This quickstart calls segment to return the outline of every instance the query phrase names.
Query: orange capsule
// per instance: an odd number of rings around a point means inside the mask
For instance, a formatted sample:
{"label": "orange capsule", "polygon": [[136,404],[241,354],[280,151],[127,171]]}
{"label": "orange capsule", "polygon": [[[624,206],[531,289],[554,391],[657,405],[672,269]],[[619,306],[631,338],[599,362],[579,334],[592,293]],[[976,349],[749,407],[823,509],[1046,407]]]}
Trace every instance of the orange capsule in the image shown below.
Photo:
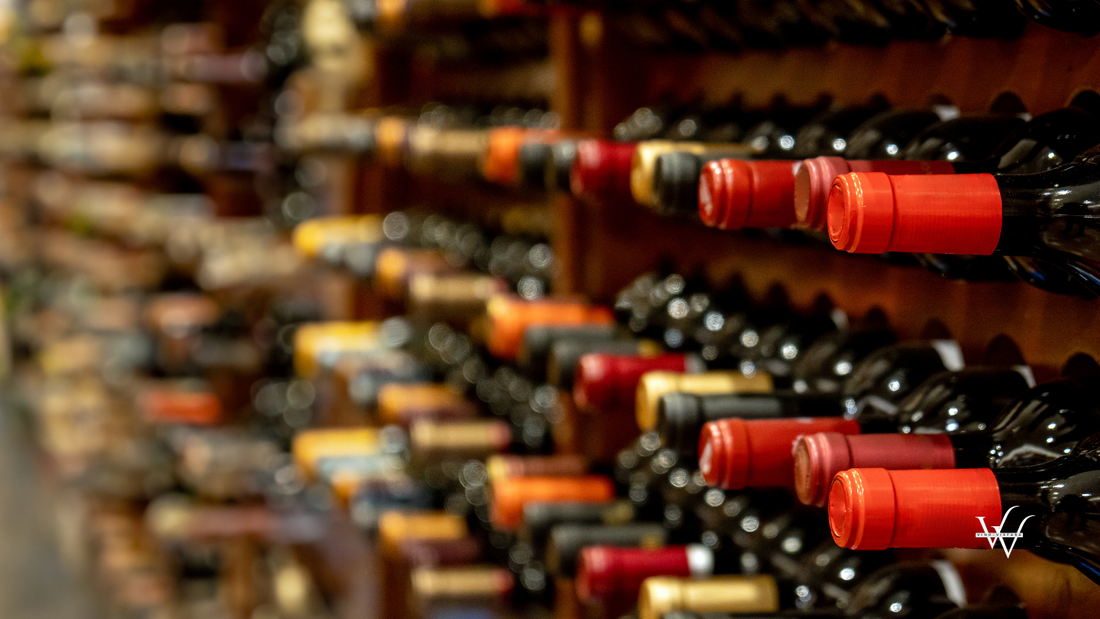
{"label": "orange capsule", "polygon": [[591,503],[611,501],[614,497],[614,487],[611,479],[605,476],[591,475],[578,477],[528,477],[503,479],[495,481],[492,486],[492,497],[490,509],[490,519],[494,526],[504,529],[517,529],[522,522],[523,507],[529,503],[555,503],[570,502]]}

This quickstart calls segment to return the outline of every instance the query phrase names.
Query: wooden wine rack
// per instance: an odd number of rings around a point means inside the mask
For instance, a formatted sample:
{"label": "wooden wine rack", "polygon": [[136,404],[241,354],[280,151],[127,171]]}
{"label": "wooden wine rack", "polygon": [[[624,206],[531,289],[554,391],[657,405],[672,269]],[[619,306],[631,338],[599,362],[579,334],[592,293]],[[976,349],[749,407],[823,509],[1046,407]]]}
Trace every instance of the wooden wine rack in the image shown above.
{"label": "wooden wine rack", "polygon": [[[765,108],[779,97],[793,104],[810,104],[826,96],[841,104],[858,105],[878,96],[899,108],[951,103],[965,113],[996,109],[1040,114],[1076,102],[1100,111],[1100,38],[1088,39],[1029,24],[1023,36],[1013,41],[957,38],[934,42],[902,41],[880,47],[832,44],[825,47],[721,54],[659,54],[630,47],[598,15],[568,11],[549,17],[550,61],[498,70],[475,68],[441,78],[437,69],[383,48],[375,50],[378,82],[361,104],[373,106],[407,104],[464,94],[486,101],[485,93],[527,101],[542,99],[563,118],[563,127],[608,135],[617,122],[639,107],[658,102],[723,104],[738,101],[747,108]],[[610,302],[617,290],[642,273],[669,263],[684,272],[706,275],[716,287],[736,276],[757,298],[781,288],[795,307],[808,308],[823,297],[855,319],[880,311],[902,338],[952,337],[961,343],[967,362],[1028,362],[1040,382],[1068,372],[1095,374],[1100,389],[1100,302],[1055,295],[1018,282],[986,283],[947,280],[925,270],[844,254],[821,242],[783,243],[758,232],[732,233],[708,229],[693,221],[662,218],[629,204],[590,205],[559,194],[548,198],[554,214],[554,245],[562,267],[555,291]],[[1008,585],[1026,602],[1031,619],[1091,619],[1100,607],[1100,588],[1074,569],[1018,551],[1009,560],[999,551],[951,551],[977,602],[996,585]],[[384,211],[441,199],[453,209],[470,213],[489,201],[532,201],[531,195],[451,186],[366,164],[360,177],[368,179],[358,205],[361,210]],[[564,605],[559,617],[581,617],[580,607]]]}

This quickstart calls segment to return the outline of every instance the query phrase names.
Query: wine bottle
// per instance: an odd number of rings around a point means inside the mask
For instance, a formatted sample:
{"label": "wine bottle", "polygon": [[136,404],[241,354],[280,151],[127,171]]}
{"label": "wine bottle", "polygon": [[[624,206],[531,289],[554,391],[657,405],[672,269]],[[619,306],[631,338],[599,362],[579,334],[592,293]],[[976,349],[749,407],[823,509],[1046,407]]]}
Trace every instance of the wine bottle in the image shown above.
{"label": "wine bottle", "polygon": [[[830,198],[829,234],[835,247],[854,253],[875,253],[883,251],[909,251],[972,255],[1000,255],[1029,257],[1064,266],[1084,287],[1083,296],[1093,297],[1099,292],[1096,259],[1089,244],[1083,242],[1093,228],[1090,195],[1094,191],[1100,165],[1100,153],[1090,150],[1072,162],[1044,173],[1013,175],[974,174],[943,176],[890,176],[880,173],[852,173],[836,178]],[[932,219],[914,219],[917,213]]]}
{"label": "wine bottle", "polygon": [[584,548],[595,546],[608,546],[634,548],[641,547],[654,548],[663,546],[668,542],[669,533],[660,523],[634,522],[616,525],[601,525],[566,523],[558,524],[551,529],[546,550],[546,564],[549,572],[557,577],[574,578],[577,574],[578,560]]}
{"label": "wine bottle", "polygon": [[517,530],[522,523],[525,506],[530,503],[569,503],[573,502],[600,503],[612,500],[615,496],[613,483],[609,478],[597,475],[576,477],[528,477],[497,480],[492,484],[491,491],[490,520],[495,527],[507,530]]}
{"label": "wine bottle", "polygon": [[[959,463],[966,469],[978,454],[985,454],[981,449],[967,449],[975,443],[968,435],[999,425],[1000,413],[1029,387],[1028,379],[1020,372],[1012,369],[968,368],[957,372],[944,372],[930,378],[899,404],[897,413],[899,434],[874,434],[854,436],[831,434],[804,435],[795,443],[795,489],[802,502],[824,508],[829,486],[836,473],[851,468],[886,468],[890,469],[953,468]],[[949,434],[961,434],[958,447]]]}
{"label": "wine bottle", "polygon": [[662,211],[661,205],[657,200],[656,181],[658,177],[656,170],[657,161],[662,156],[673,153],[686,153],[697,156],[712,159],[746,158],[755,153],[751,146],[738,144],[714,144],[695,142],[652,141],[638,142],[632,157],[630,182],[631,195],[636,203],[653,210]]}
{"label": "wine bottle", "polygon": [[668,546],[661,548],[623,548],[608,546],[589,546],[582,549],[578,559],[576,582],[578,595],[582,600],[590,602],[622,595],[636,595],[645,579],[654,576],[669,576],[699,579],[710,577],[714,574],[733,573],[740,570],[739,557],[716,552],[701,543],[682,546]]}
{"label": "wine bottle", "polygon": [[619,332],[615,324],[595,324],[591,325],[531,326],[524,331],[517,357],[517,364],[528,375],[537,379],[544,379],[547,374],[548,363],[555,343],[563,340],[597,343],[602,343],[615,340]]}
{"label": "wine bottle", "polygon": [[651,356],[632,356],[591,353],[582,356],[577,366],[573,394],[577,407],[595,411],[634,410],[636,394],[639,382],[645,373],[659,370],[689,373],[699,373],[705,369],[702,359],[692,354],[668,353]]}
{"label": "wine bottle", "polygon": [[571,301],[550,299],[530,301],[508,296],[498,296],[490,300],[487,309],[489,324],[486,346],[491,354],[505,360],[514,360],[517,356],[524,332],[530,325],[572,325],[610,323],[614,321],[610,310],[599,306],[591,306]]}
{"label": "wine bottle", "polygon": [[[796,161],[771,160],[741,161],[732,159],[712,161],[703,166],[698,188],[700,217],[706,225],[723,229],[771,227],[787,228],[795,223],[794,200],[795,176],[800,164]],[[863,107],[824,113],[796,133],[790,153],[794,158],[808,153],[812,156],[844,156],[850,144],[854,144],[860,153],[888,152],[890,146],[915,134],[938,118],[934,113],[917,110],[888,111],[869,118],[872,112]]]}
{"label": "wine bottle", "polygon": [[[845,434],[892,431],[896,427],[898,410],[895,402],[932,375],[949,367],[961,370],[962,362],[957,345],[947,341],[896,345],[880,350],[860,363],[845,382],[840,395],[847,409],[844,418],[811,418],[746,420],[735,418],[724,419],[704,424],[699,445],[700,468],[709,485],[732,489],[766,486],[793,487],[794,458],[789,448],[800,435],[821,432],[837,432]],[[832,429],[816,431],[817,427]]]}
{"label": "wine bottle", "polygon": [[[639,619],[659,618],[664,613],[674,611],[731,613],[749,618],[780,617],[852,617],[862,619],[891,614],[903,617],[932,617],[965,604],[965,592],[958,574],[950,564],[940,561],[927,564],[901,563],[877,570],[855,587],[845,607],[787,612],[791,601],[782,599],[774,580],[769,577],[724,577],[695,582],[689,580],[659,577],[645,581],[639,601]],[[734,588],[723,595],[718,588],[723,584]],[[704,595],[716,589],[713,597]]]}
{"label": "wine bottle", "polygon": [[653,430],[657,424],[658,407],[660,400],[664,395],[673,393],[698,395],[727,393],[736,394],[759,392],[771,392],[773,385],[769,375],[760,373],[750,377],[739,371],[714,371],[695,374],[687,374],[664,371],[651,371],[642,375],[638,383],[635,404],[636,416],[639,428],[643,431]]}
{"label": "wine bottle", "polygon": [[792,389],[778,390],[772,394],[750,394],[699,396],[671,394],[663,396],[658,403],[656,427],[664,445],[682,455],[697,454],[700,434],[704,423],[730,417],[755,418],[839,416],[848,412],[848,405],[834,394],[840,391],[842,380],[851,374],[858,361],[895,339],[889,331],[873,329],[831,333],[817,339],[803,355],[798,356],[790,377]]}
{"label": "wine bottle", "polygon": [[704,424],[726,418],[759,419],[809,417],[838,417],[844,414],[848,408],[834,395],[800,393],[789,390],[764,394],[722,394],[702,395],[687,393],[669,393],[662,396],[658,403],[655,428],[660,435],[662,444],[682,455],[693,455],[698,453],[699,440]]}
{"label": "wine bottle", "polygon": [[1012,116],[990,115],[959,116],[930,125],[906,143],[891,142],[886,148],[888,157],[849,157],[850,161],[837,157],[820,157],[804,160],[796,175],[794,195],[796,216],[800,225],[814,229],[823,229],[826,224],[826,206],[833,179],[841,174],[856,171],[879,171],[895,174],[963,173],[974,171],[968,164],[995,166],[1000,157],[990,157],[1013,131],[1025,124],[1023,120]]}
{"label": "wine bottle", "polygon": [[[549,605],[552,590],[543,573],[530,567],[517,574],[503,565],[476,565],[433,567],[420,567],[412,569],[410,591],[421,612],[439,611],[439,616],[450,616],[455,608],[490,606],[503,611],[526,609],[531,610]],[[440,612],[444,607],[448,613]]]}
{"label": "wine bottle", "polygon": [[522,524],[517,534],[517,539],[530,547],[536,556],[545,556],[547,545],[553,528],[562,524],[619,525],[631,523],[636,520],[636,511],[628,500],[616,499],[612,501],[596,502],[528,502],[523,505]]}
{"label": "wine bottle", "polygon": [[1037,466],[1019,468],[889,471],[882,469],[852,469],[838,474],[829,495],[830,529],[838,544],[852,548],[916,547],[921,548],[997,548],[1009,553],[1016,548],[1031,550],[1043,557],[1074,565],[1094,581],[1100,579],[1099,549],[1091,532],[1098,510],[1094,499],[1097,456],[1100,452],[1100,434],[1080,442],[1069,454]]}
{"label": "wine bottle", "polygon": [[[947,562],[938,561],[927,564],[902,563],[877,570],[855,586],[850,597],[841,606],[810,609],[786,609],[769,612],[696,612],[682,609],[666,612],[661,616],[665,619],[814,619],[824,618],[847,619],[877,619],[884,616],[894,616],[915,619],[946,619],[950,617],[970,617],[966,614],[954,615],[966,599],[962,581],[953,567]],[[1018,614],[1009,614],[1014,619]]]}

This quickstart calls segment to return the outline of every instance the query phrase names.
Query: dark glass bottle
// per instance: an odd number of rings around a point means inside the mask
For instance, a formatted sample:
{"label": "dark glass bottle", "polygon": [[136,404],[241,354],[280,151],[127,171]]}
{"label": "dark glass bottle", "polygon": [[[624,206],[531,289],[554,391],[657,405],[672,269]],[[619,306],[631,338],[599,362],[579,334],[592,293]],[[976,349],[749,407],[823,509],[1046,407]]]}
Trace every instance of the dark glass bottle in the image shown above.
{"label": "dark glass bottle", "polygon": [[1022,14],[1030,19],[1048,27],[1089,37],[1094,36],[1100,32],[1100,5],[1092,0],[1016,0],[1016,4]]}
{"label": "dark glass bottle", "polygon": [[[889,547],[934,548],[994,548],[1007,554],[1016,549],[1028,549],[1046,558],[1074,565],[1093,581],[1100,581],[1100,546],[1096,523],[1100,522],[1100,500],[1096,499],[1100,461],[1100,435],[1095,435],[1077,444],[1069,454],[1040,465],[993,469],[887,471],[880,469],[852,469],[839,474],[830,495],[830,527],[837,543],[848,547],[870,549]],[[880,510],[887,501],[896,507],[891,517],[884,517]]]}
{"label": "dark glass bottle", "polygon": [[[1085,288],[1079,294],[1091,298],[1100,294],[1100,252],[1096,251],[1097,215],[1094,197],[1100,188],[1100,151],[1093,149],[1067,164],[1043,173],[998,176],[985,174],[890,177],[880,173],[853,173],[839,177],[830,202],[830,234],[835,247],[855,253],[875,253],[888,250],[983,255],[995,254],[1038,259],[1045,263],[1062,265]],[[894,211],[880,220],[896,241],[887,240],[879,233],[866,234],[859,242],[852,239],[866,229],[864,222],[884,214],[886,208]],[[855,208],[863,208],[864,215],[858,221],[851,216]],[[927,223],[917,223],[912,214],[921,212]]]}
{"label": "dark glass bottle", "polygon": [[881,349],[860,362],[843,385],[838,398],[845,411],[842,417],[743,420],[738,418],[728,418],[703,424],[699,443],[700,469],[709,485],[729,489],[760,487],[794,487],[794,458],[790,447],[800,435],[827,432],[854,434],[893,431],[897,426],[897,402],[933,375],[946,369],[962,370],[961,358],[956,343],[949,341],[927,342],[901,344]]}
{"label": "dark glass bottle", "polygon": [[800,437],[794,447],[796,493],[804,503],[824,506],[830,483],[837,472],[850,468],[880,467],[894,469],[919,468],[947,468],[977,466],[974,459],[986,457],[988,449],[976,448],[968,436],[998,426],[1003,410],[1028,389],[1029,381],[1018,369],[968,368],[957,372],[944,372],[930,378],[900,403],[872,402],[870,406],[883,406],[894,410],[900,434],[892,433],[845,436],[837,434],[813,434]]}
{"label": "dark glass bottle", "polygon": [[[788,606],[786,610],[726,614],[718,612],[698,614],[697,609],[679,607],[672,616],[677,617],[715,619],[767,619],[774,618],[823,617],[870,619],[886,616],[908,619],[924,619],[957,608],[966,602],[960,578],[954,568],[945,562],[934,562],[927,564],[901,563],[881,568],[870,574],[853,589],[845,608],[825,608],[802,610]],[[648,606],[657,606],[649,600],[640,603],[639,618],[657,617],[656,613],[644,614]]]}

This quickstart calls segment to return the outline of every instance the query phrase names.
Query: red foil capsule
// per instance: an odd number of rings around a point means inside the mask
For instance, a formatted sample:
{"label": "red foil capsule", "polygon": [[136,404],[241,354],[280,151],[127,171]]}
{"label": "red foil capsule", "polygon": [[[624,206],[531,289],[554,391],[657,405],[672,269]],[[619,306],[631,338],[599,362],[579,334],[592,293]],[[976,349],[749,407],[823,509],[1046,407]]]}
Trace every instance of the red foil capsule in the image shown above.
{"label": "red foil capsule", "polygon": [[836,248],[853,253],[882,253],[886,251],[978,255],[991,255],[999,243],[1002,223],[1002,204],[999,185],[992,174],[923,175],[892,176],[879,172],[853,172],[836,177],[830,193],[827,216],[830,239]]}
{"label": "red foil capsule", "polygon": [[645,579],[654,576],[669,576],[703,578],[712,575],[714,566],[714,552],[702,545],[688,545],[657,548],[634,548],[603,546],[589,546],[581,551],[578,561],[576,582],[577,594],[582,600],[592,602],[622,595],[637,596]]}
{"label": "red foil capsule", "polygon": [[805,418],[760,420],[724,419],[706,423],[700,436],[699,467],[708,485],[726,489],[773,487],[794,488],[794,457],[792,453],[794,443],[801,435],[822,432],[836,432],[844,434],[859,434],[861,430],[857,421],[840,418]]}
{"label": "red foil capsule", "polygon": [[643,374],[652,371],[668,371],[690,373],[696,373],[706,370],[702,360],[693,355],[674,353],[649,356],[591,353],[582,356],[577,367],[574,383],[574,398],[579,408],[591,412],[622,410],[634,411],[637,388]]}
{"label": "red foil capsule", "polygon": [[949,436],[942,434],[889,434],[849,435],[827,432],[804,435],[797,440],[794,450],[794,480],[796,493],[802,503],[825,507],[832,479],[840,472],[852,468],[882,468],[894,470],[917,469],[955,469],[955,451]]}
{"label": "red foil capsule", "polygon": [[709,162],[704,166],[699,183],[699,212],[701,220],[708,226],[724,229],[757,228],[787,228],[795,224],[794,205],[795,175],[799,162],[791,161],[747,161],[736,159],[724,159]]}
{"label": "red foil capsule", "polygon": [[576,154],[570,176],[571,190],[575,196],[599,203],[612,202],[626,200],[632,202],[630,183],[632,161],[636,148],[636,143],[615,142],[604,140],[581,140],[576,147]]}
{"label": "red foil capsule", "polygon": [[990,548],[989,539],[976,536],[983,532],[982,519],[989,530],[1001,524],[1002,506],[998,481],[991,469],[920,470],[889,471],[879,468],[843,470],[833,481],[828,500],[830,531],[837,545],[853,549],[874,550],[894,548]]}

